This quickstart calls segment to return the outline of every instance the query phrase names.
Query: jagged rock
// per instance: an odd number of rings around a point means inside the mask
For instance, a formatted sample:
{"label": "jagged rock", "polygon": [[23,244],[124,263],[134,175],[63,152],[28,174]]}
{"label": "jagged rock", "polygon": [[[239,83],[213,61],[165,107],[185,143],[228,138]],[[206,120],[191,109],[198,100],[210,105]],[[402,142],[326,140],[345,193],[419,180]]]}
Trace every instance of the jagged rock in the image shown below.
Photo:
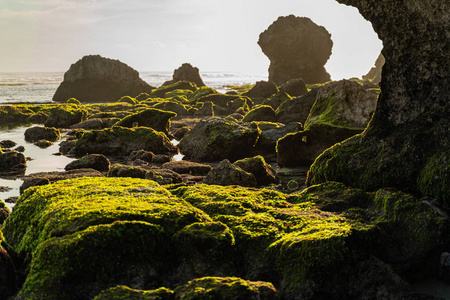
{"label": "jagged rock", "polygon": [[64,74],[64,79],[53,97],[53,101],[60,102],[65,102],[70,98],[75,98],[82,102],[115,102],[123,96],[136,96],[144,92],[150,93],[154,88],[141,79],[138,72],[132,68],[118,60],[109,59],[96,55],[85,56],[70,67],[68,71]]}
{"label": "jagged rock", "polygon": [[291,96],[300,96],[308,92],[308,90],[305,83],[302,78],[298,78],[296,79],[291,79],[280,86],[280,90],[285,92]]}
{"label": "jagged rock", "polygon": [[113,126],[115,127],[99,130],[85,131],[77,141],[73,150],[76,155],[95,154],[113,155],[117,156],[124,155],[128,155],[133,151],[142,149],[156,153],[172,153],[176,152],[176,148],[171,143],[167,136],[163,133],[147,127],[125,128],[127,127]]}
{"label": "jagged rock", "polygon": [[60,139],[60,132],[58,129],[47,127],[31,127],[26,130],[24,134],[25,136],[25,140],[32,143],[36,142],[40,140],[46,140],[54,142]]}
{"label": "jagged rock", "polygon": [[143,127],[149,127],[157,131],[161,131],[167,135],[170,128],[170,119],[178,114],[173,112],[152,108],[147,109],[128,116],[124,118],[115,124],[117,126],[129,127],[129,128],[138,126]]}
{"label": "jagged rock", "polygon": [[275,170],[268,164],[266,162],[262,156],[254,156],[256,157],[247,158],[234,162],[234,165],[242,169],[247,172],[252,173],[255,177],[257,181],[257,186],[266,186],[271,184],[275,184],[279,182]]}
{"label": "jagged rock", "polygon": [[223,186],[232,185],[238,185],[248,187],[256,187],[257,183],[256,177],[251,173],[247,172],[236,166],[232,164],[228,159],[224,159],[205,176],[203,183],[207,184],[216,185],[225,185]]}
{"label": "jagged rock", "polygon": [[279,17],[267,30],[260,34],[258,43],[264,53],[270,59],[269,76],[269,80],[279,85],[296,78],[303,78],[305,83],[322,83],[330,80],[330,76],[326,71],[324,66],[330,56],[333,43],[331,39],[331,36],[325,28],[317,25],[308,18],[290,15],[286,17]]}
{"label": "jagged rock", "polygon": [[286,124],[292,122],[299,122],[305,124],[308,117],[311,109],[315,103],[317,95],[319,88],[314,88],[309,92],[299,97],[293,99],[289,99],[285,101],[278,107],[276,111],[277,121]]}
{"label": "jagged rock", "polygon": [[173,79],[170,81],[165,82],[163,85],[166,85],[175,83],[179,81],[184,81],[193,82],[199,87],[205,86],[199,74],[199,69],[195,67],[188,63],[184,63],[178,69],[174,70]]}
{"label": "jagged rock", "polygon": [[369,80],[373,83],[377,84],[380,83],[382,74],[382,69],[385,63],[385,59],[383,55],[381,54],[380,54],[377,59],[375,63],[375,67],[372,67],[370,71],[367,74],[362,76],[362,79]]}
{"label": "jagged rock", "polygon": [[276,115],[275,111],[271,106],[267,105],[261,105],[256,107],[251,110],[244,116],[243,121],[243,122],[262,121],[271,122],[275,122],[276,120]]}
{"label": "jagged rock", "polygon": [[197,176],[203,176],[207,174],[212,168],[211,166],[204,164],[186,161],[173,161],[165,163],[160,167],[164,169],[169,169],[175,171],[176,173],[183,174],[189,174]]}
{"label": "jagged rock", "polygon": [[339,0],[339,2],[356,6],[364,17],[372,22],[373,26],[384,46],[382,53],[386,60],[380,85],[381,92],[374,115],[364,134],[356,136],[324,152],[310,169],[308,183],[314,184],[330,180],[340,181],[350,186],[371,190],[386,186],[435,198],[443,202],[450,199],[449,183],[450,173],[450,103],[448,99],[450,82],[448,67],[450,65],[448,12],[450,8],[448,1],[440,0],[425,2],[414,0],[401,3],[386,1]]}
{"label": "jagged rock", "polygon": [[79,159],[72,162],[66,165],[65,168],[66,171],[76,169],[93,169],[102,172],[108,172],[110,168],[110,162],[108,158],[103,155],[99,154],[88,154]]}
{"label": "jagged rock", "polygon": [[214,116],[214,108],[215,104],[210,101],[209,101],[202,103],[197,103],[202,106],[193,114],[196,116]]}
{"label": "jagged rock", "polygon": [[188,159],[196,161],[218,161],[227,158],[232,160],[236,160],[242,158],[247,157],[253,149],[257,141],[260,134],[259,130],[255,124],[249,124],[239,123],[234,120],[226,120],[216,117],[212,117],[198,122],[194,128],[185,135],[178,145],[182,152]]}
{"label": "jagged rock", "polygon": [[2,152],[0,149],[0,167],[1,165],[0,173],[7,174],[19,174],[24,173],[27,165],[26,163],[26,159],[24,155],[24,154],[14,151],[8,151]]}
{"label": "jagged rock", "polygon": [[243,94],[243,96],[253,97],[257,97],[268,98],[279,91],[278,87],[272,82],[262,81],[258,81],[249,91]]}

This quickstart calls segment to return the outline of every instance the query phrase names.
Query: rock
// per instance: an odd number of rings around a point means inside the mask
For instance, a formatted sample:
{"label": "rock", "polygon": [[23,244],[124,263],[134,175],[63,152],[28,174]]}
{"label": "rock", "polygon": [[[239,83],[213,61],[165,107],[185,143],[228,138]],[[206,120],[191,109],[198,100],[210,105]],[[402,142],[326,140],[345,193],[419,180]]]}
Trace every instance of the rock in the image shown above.
{"label": "rock", "polygon": [[151,163],[153,158],[155,155],[154,153],[150,151],[146,151],[141,149],[141,150],[132,151],[128,158],[128,161],[142,160],[146,162]]}
{"label": "rock", "polygon": [[4,244],[4,239],[2,234],[0,231],[0,294],[4,299],[8,299],[17,293],[19,285],[20,285],[19,280],[19,275],[16,270],[16,267],[13,260],[11,256],[5,248]]}
{"label": "rock", "polygon": [[303,130],[303,127],[301,123],[292,122],[285,125],[280,123],[272,123],[258,122],[258,126],[261,130],[261,134],[255,146],[255,151],[264,154],[271,154],[276,153],[276,147],[277,141],[285,136],[290,133],[295,133]]}
{"label": "rock", "polygon": [[116,126],[129,127],[148,127],[161,132],[168,134],[170,127],[170,119],[176,116],[176,113],[153,108],[149,108],[144,110],[128,116],[119,121],[115,124]]}
{"label": "rock", "polygon": [[264,53],[270,59],[269,76],[269,81],[273,82],[279,86],[291,79],[302,78],[305,83],[321,83],[330,81],[330,76],[326,71],[324,67],[331,54],[332,44],[331,36],[325,28],[317,25],[308,18],[304,17],[296,17],[292,15],[285,17],[279,17],[267,30],[260,34],[258,43]]}
{"label": "rock", "polygon": [[234,277],[218,278],[220,277],[206,277],[193,280],[182,286],[177,287],[175,290],[175,295],[176,299],[192,300],[201,299],[216,299],[239,300],[275,300],[280,299],[276,289],[271,283],[265,282],[254,282]]}
{"label": "rock", "polygon": [[152,163],[161,164],[168,162],[171,160],[170,156],[166,155],[158,154],[160,155],[155,155],[152,160]]}
{"label": "rock", "polygon": [[0,167],[1,165],[0,173],[5,174],[19,174],[24,173],[27,165],[25,156],[21,153],[13,151],[9,151],[3,152],[0,149]]}
{"label": "rock", "polygon": [[214,115],[229,115],[237,110],[241,107],[245,107],[247,108],[252,106],[253,104],[250,98],[237,95],[215,94],[211,94],[202,97],[196,101],[197,103],[202,102],[204,103],[211,102],[215,105],[214,108]]}
{"label": "rock", "polygon": [[99,130],[110,127],[120,119],[117,118],[92,118],[70,126],[70,128],[75,129],[95,130]]}
{"label": "rock", "polygon": [[72,162],[66,165],[65,168],[66,171],[76,169],[93,169],[102,172],[109,172],[110,168],[110,162],[108,158],[103,155],[99,154],[88,154],[79,159]]}
{"label": "rock", "polygon": [[114,164],[109,171],[108,177],[122,177],[139,178],[144,179],[146,175],[146,173],[150,170],[143,168],[145,167],[138,166],[134,166],[118,164]]}
{"label": "rock", "polygon": [[218,93],[215,89],[208,87],[204,86],[199,88],[198,89],[188,96],[188,100],[192,103],[196,103],[198,99],[199,99],[202,97],[213,94],[218,94]]}
{"label": "rock", "polygon": [[40,140],[46,140],[54,142],[60,139],[61,135],[59,130],[54,128],[46,127],[31,127],[26,130],[24,134],[25,136],[25,140],[32,143],[36,142]]}
{"label": "rock", "polygon": [[329,180],[341,181],[351,186],[372,190],[387,186],[448,202],[449,197],[448,182],[450,168],[448,152],[450,154],[450,121],[448,117],[450,110],[448,98],[450,82],[447,75],[450,62],[450,55],[446,48],[448,44],[448,21],[446,17],[449,6],[447,1],[437,0],[427,5],[417,1],[409,1],[399,5],[385,2],[381,5],[367,5],[367,1],[355,1],[339,0],[339,2],[355,6],[366,19],[371,21],[384,46],[382,53],[386,60],[380,85],[381,92],[373,118],[363,135],[358,135],[323,153],[311,168],[308,179],[308,184],[315,184]]}
{"label": "rock", "polygon": [[128,96],[124,96],[120,98],[117,102],[128,103],[132,105],[134,105],[138,104],[138,102],[135,98]]}
{"label": "rock", "polygon": [[254,175],[257,181],[257,186],[266,186],[272,184],[278,184],[279,180],[274,169],[268,164],[266,162],[262,156],[254,156],[256,157],[247,158],[234,162],[234,165]]}
{"label": "rock", "polygon": [[297,97],[302,95],[308,92],[308,90],[305,83],[302,78],[298,78],[294,79],[291,79],[280,86],[280,90],[285,92],[291,96]]}
{"label": "rock", "polygon": [[24,152],[25,151],[25,147],[23,146],[19,146],[15,148],[14,151],[20,152]]}
{"label": "rock", "polygon": [[192,130],[185,135],[178,145],[182,152],[188,159],[196,161],[218,161],[226,158],[234,160],[247,157],[253,149],[258,139],[260,133],[256,125],[240,123],[230,120],[227,121],[217,117],[212,117],[205,120],[201,120]]}
{"label": "rock", "polygon": [[177,129],[176,130],[173,134],[174,138],[179,141],[180,140],[185,136],[185,134],[189,132],[191,130],[185,126],[182,127]]}
{"label": "rock", "polygon": [[65,140],[67,141],[62,141],[59,146],[59,152],[60,152],[64,155],[71,154],[71,152],[74,148],[76,144],[76,140]]}
{"label": "rock", "polygon": [[286,124],[290,122],[299,122],[305,124],[308,117],[311,109],[315,103],[317,95],[319,88],[315,88],[309,92],[299,97],[293,99],[289,99],[285,101],[278,107],[276,111],[277,121]]}
{"label": "rock", "polygon": [[216,185],[225,185],[223,186],[232,185],[238,185],[248,187],[256,187],[257,181],[254,175],[245,171],[238,167],[233,165],[228,159],[224,159],[205,176],[203,183],[207,184]]}
{"label": "rock", "polygon": [[180,117],[184,116],[188,116],[191,114],[188,110],[185,105],[178,103],[174,101],[165,101],[155,105],[154,107],[161,110],[171,112],[175,114],[175,116],[180,116]]}
{"label": "rock", "polygon": [[41,111],[39,112],[38,112],[33,115],[29,116],[28,121],[29,123],[38,124],[43,124],[47,121],[48,117],[48,113],[46,112]]}
{"label": "rock", "polygon": [[198,89],[195,83],[184,81],[180,81],[168,85],[164,85],[154,90],[150,93],[150,97],[154,97],[165,98],[165,94],[172,91],[179,89],[183,89],[190,90],[194,92]]}
{"label": "rock", "polygon": [[92,169],[75,169],[72,170],[61,172],[56,171],[52,172],[45,172],[33,173],[22,177],[24,182],[20,188],[20,193],[22,193],[28,188],[34,186],[46,185],[52,183],[63,180],[84,177],[105,177],[102,173],[96,170]]}
{"label": "rock", "polygon": [[371,68],[371,69],[367,74],[362,76],[362,79],[369,80],[373,83],[377,84],[380,83],[382,74],[382,69],[385,63],[385,59],[383,55],[380,53],[375,63],[375,67]]}
{"label": "rock", "polygon": [[195,67],[188,63],[184,63],[178,69],[174,70],[173,78],[172,80],[165,83],[164,84],[164,85],[171,84],[175,83],[179,81],[186,81],[195,83],[198,87],[202,87],[205,86],[199,74],[199,69]]}
{"label": "rock", "polygon": [[77,124],[84,120],[87,114],[87,110],[78,106],[71,104],[73,105],[59,106],[54,108],[49,111],[49,115],[45,123],[45,127],[68,128],[75,124]]}
{"label": "rock", "polygon": [[116,101],[123,96],[136,96],[144,92],[150,93],[154,88],[139,78],[139,73],[135,70],[122,62],[102,57],[98,55],[85,56],[70,67],[68,71],[64,74],[64,79],[53,96],[53,101],[60,102],[65,102],[70,98],[75,98],[82,102],[111,102]]}
{"label": "rock", "polygon": [[283,91],[279,91],[268,99],[262,102],[264,103],[261,104],[270,106],[275,110],[277,110],[279,106],[288,100],[290,100],[293,98],[285,92]]}
{"label": "rock", "polygon": [[450,253],[446,252],[442,252],[440,257],[439,274],[440,278],[441,278],[447,282],[450,282]]}
{"label": "rock", "polygon": [[262,81],[258,81],[249,91],[241,95],[251,97],[257,97],[268,98],[279,91],[278,87],[272,82]]}
{"label": "rock", "polygon": [[163,133],[147,127],[126,128],[126,127],[115,126],[109,129],[85,131],[77,141],[73,150],[76,155],[94,154],[98,154],[118,156],[127,156],[132,152],[138,150],[143,150],[150,151],[154,153],[175,153],[176,149],[171,143],[167,136]]}
{"label": "rock", "polygon": [[44,149],[49,147],[53,145],[53,143],[47,140],[40,140],[36,142],[35,141],[34,145],[40,148],[43,148]]}
{"label": "rock", "polygon": [[271,106],[267,105],[259,105],[261,106],[257,106],[251,110],[244,116],[243,121],[243,122],[262,121],[271,122],[275,122],[276,120],[276,115],[275,111]]}
{"label": "rock", "polygon": [[1,199],[0,202],[0,229],[1,227],[6,219],[7,219],[10,213],[10,211],[9,209]]}
{"label": "rock", "polygon": [[203,176],[208,174],[208,173],[212,168],[211,166],[204,164],[186,161],[171,161],[173,162],[168,162],[163,164],[160,168],[169,169],[175,171],[176,173],[183,174],[189,174],[197,176]]}
{"label": "rock", "polygon": [[149,179],[157,182],[162,185],[169,184],[181,183],[183,179],[182,180],[182,176],[174,171],[169,169],[165,169],[161,168],[162,169],[152,169],[147,172],[145,176],[146,179]]}
{"label": "rock", "polygon": [[28,119],[35,114],[34,111],[31,110],[27,108],[13,106],[5,105],[4,106],[0,106],[0,124],[8,125],[11,124],[24,124],[28,123]]}
{"label": "rock", "polygon": [[172,290],[162,287],[155,290],[147,291],[134,289],[121,285],[120,286],[112,287],[103,291],[92,300],[105,300],[133,299],[164,300],[174,300],[173,296],[174,292]]}
{"label": "rock", "polygon": [[215,116],[214,109],[215,104],[210,101],[206,101],[208,102],[200,103],[202,102],[198,103],[202,106],[193,114],[196,116]]}
{"label": "rock", "polygon": [[355,82],[346,80],[333,82],[320,87],[317,93],[316,100],[304,125],[305,130],[317,124],[326,124],[353,129],[365,129],[375,109],[377,100],[377,95],[367,91],[359,84]]}
{"label": "rock", "polygon": [[0,141],[0,148],[5,148],[7,149],[12,148],[17,145],[17,143],[13,141],[9,140],[2,140],[4,141]]}

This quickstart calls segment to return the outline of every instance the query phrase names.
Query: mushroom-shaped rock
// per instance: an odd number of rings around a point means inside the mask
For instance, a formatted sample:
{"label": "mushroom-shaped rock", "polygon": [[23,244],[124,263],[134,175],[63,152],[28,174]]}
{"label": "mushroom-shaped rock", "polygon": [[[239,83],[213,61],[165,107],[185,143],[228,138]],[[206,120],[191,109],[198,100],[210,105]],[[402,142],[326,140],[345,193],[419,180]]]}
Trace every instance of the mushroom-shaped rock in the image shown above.
{"label": "mushroom-shaped rock", "polygon": [[199,87],[205,86],[205,85],[199,74],[199,70],[197,67],[193,67],[192,65],[188,63],[184,63],[178,69],[174,70],[173,78],[172,80],[165,83],[164,85],[169,84],[175,83],[179,81],[184,81],[193,82]]}
{"label": "mushroom-shaped rock", "polygon": [[234,165],[242,169],[247,172],[252,173],[255,177],[257,181],[257,185],[260,186],[268,185],[279,182],[279,179],[277,178],[275,170],[268,164],[266,162],[262,156],[259,155],[254,157],[242,159],[235,162]]}
{"label": "mushroom-shaped rock", "polygon": [[216,117],[212,117],[198,122],[194,128],[185,135],[178,145],[187,158],[196,161],[217,161],[225,159],[235,160],[247,157],[253,149],[258,139],[260,132],[256,124],[250,124],[240,123],[231,119],[226,120]]}
{"label": "mushroom-shaped rock", "polygon": [[330,76],[326,71],[324,67],[331,54],[333,44],[330,33],[323,27],[316,24],[308,18],[291,15],[286,17],[279,17],[267,30],[260,34],[258,43],[264,53],[270,59],[269,76],[269,80],[279,85],[284,83],[291,79],[299,78],[303,78],[305,83],[322,83],[330,80]]}
{"label": "mushroom-shaped rock", "polygon": [[129,127],[129,128],[138,126],[142,127],[146,127],[153,128],[154,130],[163,132],[167,135],[170,128],[170,119],[176,116],[176,113],[153,108],[150,108],[131,115],[127,116],[115,124],[117,126]]}
{"label": "mushroom-shaped rock", "polygon": [[144,92],[150,93],[154,88],[140,78],[138,72],[129,66],[119,61],[102,57],[98,55],[85,56],[70,67],[68,71],[64,74],[64,79],[52,99],[57,102],[65,102],[70,98],[75,98],[82,102],[111,102],[119,100],[122,96],[136,96]]}
{"label": "mushroom-shaped rock", "polygon": [[232,164],[228,159],[224,159],[204,177],[203,183],[207,184],[218,185],[225,185],[223,186],[232,185],[238,185],[246,187],[256,187],[257,183],[256,177],[251,173],[247,172],[240,168]]}
{"label": "mushroom-shaped rock", "polygon": [[101,154],[88,154],[77,160],[72,162],[65,166],[65,170],[81,169],[88,168],[97,170],[101,172],[108,172],[110,168],[110,162],[108,158]]}

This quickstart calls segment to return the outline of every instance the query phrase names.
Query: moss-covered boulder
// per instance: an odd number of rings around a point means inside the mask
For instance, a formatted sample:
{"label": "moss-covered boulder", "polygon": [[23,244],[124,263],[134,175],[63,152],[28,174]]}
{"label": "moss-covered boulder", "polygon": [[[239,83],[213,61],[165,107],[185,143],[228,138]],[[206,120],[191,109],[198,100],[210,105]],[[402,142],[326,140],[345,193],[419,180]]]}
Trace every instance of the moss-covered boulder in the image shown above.
{"label": "moss-covered boulder", "polygon": [[178,81],[178,82],[166,85],[164,85],[158,88],[153,90],[150,94],[150,97],[157,97],[164,98],[167,92],[169,92],[180,89],[193,91],[193,92],[197,90],[197,87],[195,83],[186,81]]}
{"label": "moss-covered boulder", "polygon": [[101,154],[88,154],[79,159],[72,162],[66,165],[65,168],[66,172],[68,170],[88,168],[97,170],[101,172],[108,172],[110,168],[110,163],[109,159],[105,156]]}
{"label": "moss-covered boulder", "polygon": [[218,93],[215,89],[208,87],[204,86],[202,87],[201,87],[188,96],[188,100],[192,103],[196,103],[198,99],[199,99],[204,96],[206,96],[212,94],[218,94]]}
{"label": "moss-covered boulder", "polygon": [[152,160],[155,155],[153,152],[144,150],[140,149],[142,150],[138,150],[131,152],[131,153],[128,158],[128,161],[132,162],[136,160],[140,160],[144,161],[148,163],[152,162]]}
{"label": "moss-covered boulder", "polygon": [[267,105],[261,105],[254,108],[247,113],[244,117],[243,122],[262,121],[271,122],[275,122],[276,120],[276,115],[275,111],[271,106]]}
{"label": "moss-covered boulder", "polygon": [[0,201],[0,229],[1,227],[1,226],[8,217],[10,213],[10,211],[8,207],[6,205],[1,199]]}
{"label": "moss-covered boulder", "polygon": [[6,125],[13,124],[22,124],[31,123],[30,121],[29,123],[29,118],[35,114],[35,112],[25,107],[21,107],[16,105],[14,106],[0,106],[0,124]]}
{"label": "moss-covered boulder", "polygon": [[133,289],[122,285],[120,286],[113,287],[103,291],[97,296],[92,300],[174,300],[174,293],[172,290],[165,288],[159,288],[155,290],[148,291]]}
{"label": "moss-covered boulder", "polygon": [[301,77],[296,79],[291,79],[286,82],[280,86],[280,90],[283,91],[291,96],[297,97],[302,95],[308,92],[308,90],[304,81]]}
{"label": "moss-covered boulder", "polygon": [[234,277],[227,277],[223,278],[217,277],[204,277],[191,281],[185,285],[176,288],[175,293],[176,299],[191,300],[211,299],[224,300],[275,300],[280,299],[276,289],[271,283],[258,281],[259,282],[254,282]]}
{"label": "moss-covered boulder", "polygon": [[240,167],[233,165],[229,160],[225,159],[222,161],[207,174],[203,180],[203,183],[207,184],[218,185],[225,185],[223,186],[232,185],[238,185],[248,187],[256,187],[257,183],[256,177],[251,173],[240,168]]}
{"label": "moss-covered boulder", "polygon": [[161,166],[161,168],[170,169],[180,174],[189,174],[193,175],[202,176],[206,175],[212,168],[210,165],[193,162],[187,161],[181,160],[183,161],[173,161],[165,163]]}
{"label": "moss-covered boulder", "polygon": [[5,174],[20,174],[24,173],[27,165],[25,156],[22,153],[14,151],[4,151],[4,152],[0,150],[0,166],[2,166],[0,170],[0,173]]}
{"label": "moss-covered boulder", "polygon": [[250,98],[237,95],[221,94],[213,94],[209,94],[198,99],[197,103],[201,102],[202,103],[212,102],[215,106],[214,109],[215,115],[221,116],[228,115],[235,112],[237,110],[242,107],[246,111],[254,104]]}
{"label": "moss-covered boulder", "polygon": [[178,116],[182,117],[183,116],[189,116],[190,114],[189,107],[178,102],[174,101],[164,101],[154,105],[155,108],[174,113]]}
{"label": "moss-covered boulder", "polygon": [[272,184],[278,183],[279,181],[275,171],[270,165],[266,163],[266,162],[262,156],[258,155],[258,156],[242,159],[235,162],[234,161],[234,165],[242,169],[247,172],[252,173],[255,177],[257,181],[257,186],[266,186]]}
{"label": "moss-covered boulder", "polygon": [[147,127],[125,128],[127,127],[114,126],[114,127],[102,130],[85,131],[77,141],[73,150],[76,155],[95,154],[113,155],[122,156],[128,155],[133,151],[142,149],[156,153],[161,153],[176,152],[176,148],[171,143],[167,136],[163,133]]}
{"label": "moss-covered boulder", "polygon": [[318,88],[314,88],[309,92],[299,97],[292,99],[288,99],[279,105],[276,111],[277,121],[286,124],[290,122],[299,122],[305,124],[308,117],[311,109],[315,102],[318,90]]}
{"label": "moss-covered boulder", "polygon": [[85,119],[87,115],[87,111],[85,108],[78,106],[74,104],[68,104],[66,105],[60,105],[57,107],[53,108],[49,111],[49,115],[45,123],[45,127],[68,128],[72,125],[79,123]]}
{"label": "moss-covered boulder", "polygon": [[176,113],[153,108],[150,108],[127,116],[116,123],[115,125],[129,128],[134,127],[147,127],[152,128],[157,131],[160,131],[167,134],[170,129],[170,119],[176,116]]}
{"label": "moss-covered boulder", "polygon": [[135,98],[128,96],[124,96],[120,98],[117,102],[119,102],[128,103],[132,105],[136,105],[138,102]]}
{"label": "moss-covered boulder", "polygon": [[277,141],[285,136],[290,133],[296,133],[303,130],[302,124],[297,122],[292,122],[287,124],[277,123],[261,122],[257,122],[258,127],[261,131],[261,134],[255,147],[255,152],[262,155],[271,157],[275,156],[274,160],[276,160],[276,147]]}
{"label": "moss-covered boulder", "polygon": [[[20,282],[19,275],[17,272],[16,267],[13,260],[11,256],[6,249],[7,245],[5,242],[2,232],[0,230],[0,295],[2,298],[7,299],[17,293],[19,286]],[[0,205],[4,202],[0,201]]]}
{"label": "moss-covered boulder", "polygon": [[246,157],[250,154],[254,147],[260,134],[258,127],[254,124],[246,124],[231,120],[225,120],[217,117],[213,117],[208,119],[199,121],[194,128],[185,135],[178,145],[188,159],[196,161],[218,161],[224,159],[235,160]]}
{"label": "moss-covered boulder", "polygon": [[272,82],[263,81],[259,81],[247,92],[242,94],[245,96],[251,97],[257,97],[268,98],[279,91],[277,85]]}
{"label": "moss-covered boulder", "polygon": [[121,177],[138,178],[145,179],[146,175],[146,174],[149,170],[141,166],[137,166],[118,164],[114,164],[110,169],[108,175],[108,177]]}
{"label": "moss-covered boulder", "polygon": [[25,136],[25,140],[32,143],[36,142],[43,139],[46,140],[54,142],[55,141],[59,140],[61,136],[59,130],[55,128],[43,127],[31,127],[26,130],[24,134]]}
{"label": "moss-covered boulder", "polygon": [[268,99],[262,102],[264,103],[261,104],[270,106],[275,110],[277,110],[280,105],[286,101],[292,99],[292,97],[285,92],[283,91],[279,91],[273,95]]}

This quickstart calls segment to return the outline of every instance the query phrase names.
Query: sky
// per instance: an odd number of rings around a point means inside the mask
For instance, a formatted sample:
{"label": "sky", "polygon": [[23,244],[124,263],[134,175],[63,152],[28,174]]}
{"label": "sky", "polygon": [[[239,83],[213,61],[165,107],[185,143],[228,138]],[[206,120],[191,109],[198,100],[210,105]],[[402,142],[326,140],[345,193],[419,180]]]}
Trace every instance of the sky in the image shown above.
{"label": "sky", "polygon": [[64,72],[84,55],[97,54],[122,61],[141,72],[173,71],[186,61],[199,68],[201,72],[230,72],[253,73],[267,72],[270,63],[257,44],[259,35],[280,16],[295,15],[309,18],[319,25],[323,26],[331,33],[334,46],[326,68],[334,80],[365,75],[373,65],[382,48],[382,44],[368,21],[364,20],[355,8],[340,4],[333,0],[144,0],[0,0],[0,72]]}

